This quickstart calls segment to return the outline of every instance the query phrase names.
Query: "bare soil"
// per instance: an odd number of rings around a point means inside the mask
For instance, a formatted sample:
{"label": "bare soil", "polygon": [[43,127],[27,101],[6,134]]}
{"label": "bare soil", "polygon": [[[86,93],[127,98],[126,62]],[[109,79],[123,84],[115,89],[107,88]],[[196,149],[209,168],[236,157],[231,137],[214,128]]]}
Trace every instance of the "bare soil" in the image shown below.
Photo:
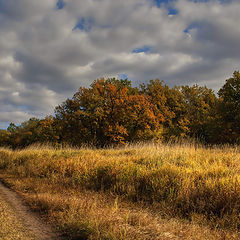
{"label": "bare soil", "polygon": [[37,213],[31,211],[31,209],[26,205],[21,197],[15,192],[11,190],[0,181],[0,239],[3,240],[55,240],[62,239],[60,235],[55,232],[52,228],[43,221]]}

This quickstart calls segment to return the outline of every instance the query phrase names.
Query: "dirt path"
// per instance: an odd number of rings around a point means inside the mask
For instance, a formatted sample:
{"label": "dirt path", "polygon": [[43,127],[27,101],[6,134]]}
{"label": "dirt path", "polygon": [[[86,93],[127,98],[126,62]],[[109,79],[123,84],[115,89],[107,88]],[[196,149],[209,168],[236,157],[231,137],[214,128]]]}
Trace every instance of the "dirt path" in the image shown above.
{"label": "dirt path", "polygon": [[6,187],[0,182],[0,239],[3,240],[60,240],[61,238],[60,236],[53,232],[53,230],[41,220],[39,216],[31,211],[23,202],[19,195]]}

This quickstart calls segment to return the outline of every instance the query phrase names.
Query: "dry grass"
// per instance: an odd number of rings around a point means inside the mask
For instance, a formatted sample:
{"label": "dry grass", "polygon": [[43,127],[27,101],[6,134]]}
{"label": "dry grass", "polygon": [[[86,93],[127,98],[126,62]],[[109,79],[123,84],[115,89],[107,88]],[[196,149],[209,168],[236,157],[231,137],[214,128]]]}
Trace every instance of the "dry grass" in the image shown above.
{"label": "dry grass", "polygon": [[[61,149],[41,148],[33,147],[20,151],[0,150],[0,168],[4,174],[4,178],[17,189],[21,191],[34,208],[40,210],[52,222],[71,239],[215,239],[240,239],[236,232],[240,229],[240,187],[239,183],[240,157],[239,148],[227,147],[207,149],[200,146],[196,147],[188,145],[136,145],[118,149],[93,150],[89,149]],[[216,228],[229,229],[227,230],[212,230]]]}

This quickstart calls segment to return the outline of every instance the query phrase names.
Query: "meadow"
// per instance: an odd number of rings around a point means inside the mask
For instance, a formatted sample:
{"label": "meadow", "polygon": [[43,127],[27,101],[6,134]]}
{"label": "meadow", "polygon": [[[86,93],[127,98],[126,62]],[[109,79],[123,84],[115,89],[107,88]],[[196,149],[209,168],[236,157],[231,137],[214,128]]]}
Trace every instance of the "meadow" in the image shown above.
{"label": "meadow", "polygon": [[21,194],[34,210],[40,211],[43,217],[54,225],[68,239],[190,239],[239,239],[240,217],[240,148],[227,146],[207,148],[196,144],[136,144],[118,148],[97,149],[83,148],[78,149],[70,148],[64,148],[56,149],[51,147],[33,146],[20,150],[0,149],[0,177],[10,186]]}

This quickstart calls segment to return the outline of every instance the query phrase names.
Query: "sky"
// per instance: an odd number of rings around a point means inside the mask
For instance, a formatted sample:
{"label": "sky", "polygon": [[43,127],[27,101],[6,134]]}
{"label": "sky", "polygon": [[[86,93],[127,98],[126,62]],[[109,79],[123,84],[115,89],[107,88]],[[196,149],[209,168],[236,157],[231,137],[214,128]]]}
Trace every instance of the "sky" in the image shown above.
{"label": "sky", "polygon": [[80,86],[87,87],[97,78],[106,77],[128,78],[135,85],[157,78],[164,81],[168,86],[192,84],[204,85],[217,91],[232,74],[236,70],[240,70],[240,27],[240,0],[234,0],[70,0],[0,0],[0,128],[5,128],[12,122],[18,124],[32,117],[42,118],[47,115],[54,114],[54,108],[75,93]]}

